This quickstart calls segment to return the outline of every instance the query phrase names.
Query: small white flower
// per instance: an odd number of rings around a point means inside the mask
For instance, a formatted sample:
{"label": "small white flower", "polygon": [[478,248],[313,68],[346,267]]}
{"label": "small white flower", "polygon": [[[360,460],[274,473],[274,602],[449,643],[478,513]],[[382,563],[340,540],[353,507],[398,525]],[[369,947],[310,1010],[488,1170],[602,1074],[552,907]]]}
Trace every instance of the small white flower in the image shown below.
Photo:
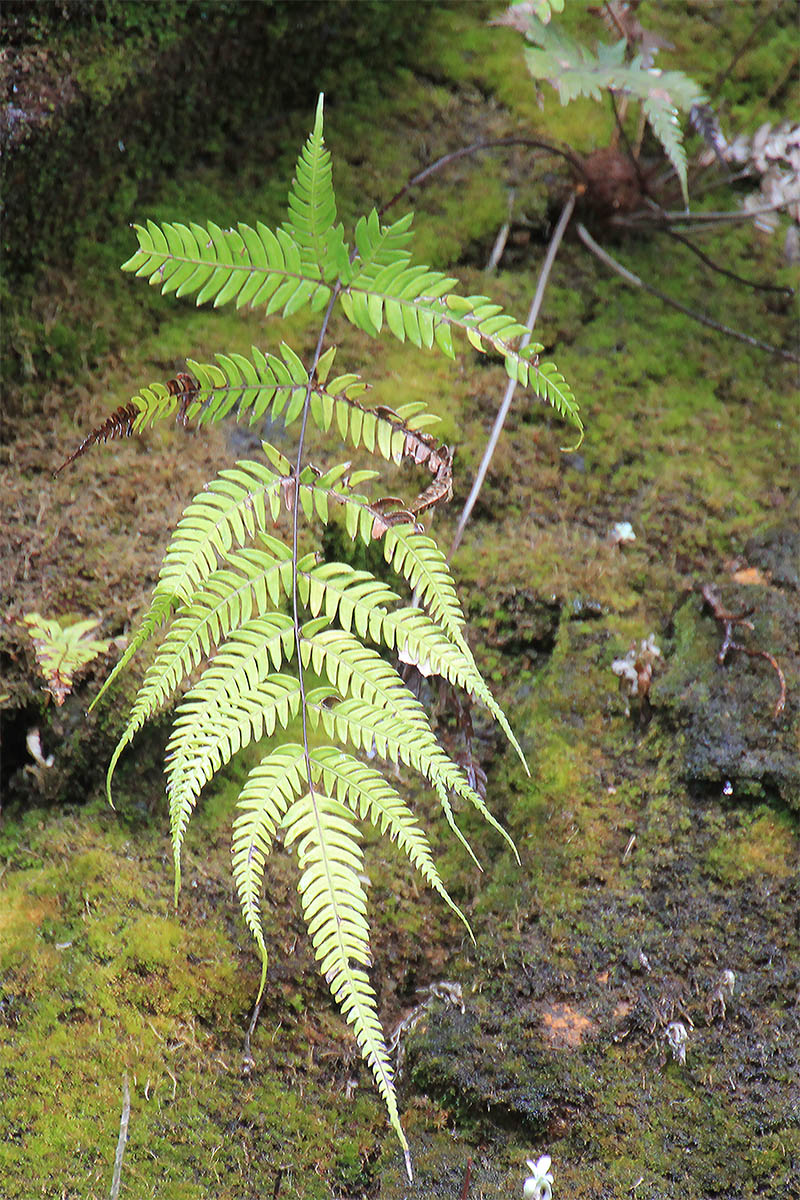
{"label": "small white flower", "polygon": [[612,545],[619,545],[626,542],[631,542],[636,540],[636,535],[630,522],[626,521],[614,524],[609,534],[609,539]]}
{"label": "small white flower", "polygon": [[537,1161],[527,1160],[527,1165],[532,1174],[525,1180],[523,1191],[524,1200],[551,1200],[552,1194],[553,1175],[550,1170],[551,1164],[551,1157],[543,1154]]}
{"label": "small white flower", "polygon": [[665,1036],[673,1055],[673,1059],[681,1065],[685,1065],[686,1061],[686,1056],[688,1036],[685,1026],[682,1022],[673,1022],[666,1027]]}

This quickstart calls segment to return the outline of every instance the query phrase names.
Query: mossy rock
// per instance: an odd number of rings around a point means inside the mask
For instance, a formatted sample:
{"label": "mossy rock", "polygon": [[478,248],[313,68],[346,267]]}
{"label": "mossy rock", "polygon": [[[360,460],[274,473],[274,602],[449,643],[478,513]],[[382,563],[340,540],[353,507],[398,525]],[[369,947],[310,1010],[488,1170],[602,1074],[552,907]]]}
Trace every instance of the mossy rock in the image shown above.
{"label": "mossy rock", "polygon": [[[682,777],[727,795],[779,800],[800,810],[800,588],[797,583],[800,558],[800,528],[794,518],[747,542],[746,559],[716,591],[726,612],[746,615],[752,629],[740,623],[733,625],[733,638],[751,653],[730,649],[723,664],[718,661],[724,630],[700,595],[687,597],[674,614],[674,649],[668,656],[668,670],[656,680],[650,696],[663,727],[675,732]],[[781,712],[776,712],[781,689],[778,673],[768,659],[755,651],[772,655],[785,677],[786,700]]]}

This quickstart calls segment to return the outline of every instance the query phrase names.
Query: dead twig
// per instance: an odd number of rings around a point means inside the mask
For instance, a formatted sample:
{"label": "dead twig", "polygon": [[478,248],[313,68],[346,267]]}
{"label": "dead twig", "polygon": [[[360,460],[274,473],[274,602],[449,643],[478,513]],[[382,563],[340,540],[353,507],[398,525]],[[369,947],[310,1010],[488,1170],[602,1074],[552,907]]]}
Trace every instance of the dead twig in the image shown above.
{"label": "dead twig", "polygon": [[788,350],[774,346],[716,321],[706,315],[689,308],[646,282],[622,265],[594,240],[583,224],[578,223],[577,232],[582,243],[602,262],[632,286],[643,290],[703,325],[751,346],[794,362],[800,362],[800,355]]}
{"label": "dead twig", "polygon": [[127,1072],[123,1076],[123,1103],[118,1140],[116,1151],[110,1196],[110,1200],[117,1200],[120,1188],[123,1158],[128,1135],[130,1112],[130,1096]]}
{"label": "dead twig", "polygon": [[705,264],[715,271],[743,285],[754,289],[776,293],[790,299],[794,294],[794,289],[788,286],[771,284],[746,278],[726,268],[706,254],[690,240],[673,229],[664,228],[660,229],[656,226],[656,231],[665,233],[669,237],[685,246]]}
{"label": "dead twig", "polygon": [[[501,406],[498,412],[473,485],[461,515],[448,557],[450,561],[461,543],[465,528],[481,489],[516,390],[516,380],[509,379]],[[526,323],[528,332],[520,340],[519,346],[522,350],[529,342],[538,316],[556,256],[576,203],[576,192],[572,191],[568,197],[550,241]]]}
{"label": "dead twig", "polygon": [[421,183],[444,167],[462,158],[470,156],[484,150],[514,146],[518,146],[539,150],[562,157],[581,177],[585,178],[585,169],[581,158],[569,148],[541,140],[523,137],[511,137],[477,142],[451,152],[430,163],[408,180],[378,211],[380,218],[415,186]]}
{"label": "dead twig", "polygon": [[717,658],[718,664],[723,664],[729,651],[739,651],[751,657],[760,657],[768,661],[777,674],[780,687],[780,693],[773,710],[773,719],[777,719],[784,709],[786,700],[786,689],[785,676],[775,657],[767,651],[748,647],[736,641],[734,631],[737,626],[750,630],[754,629],[752,622],[748,619],[754,610],[750,608],[737,613],[731,612],[723,607],[712,585],[704,584],[701,589],[702,597],[715,619],[723,627],[723,640]]}

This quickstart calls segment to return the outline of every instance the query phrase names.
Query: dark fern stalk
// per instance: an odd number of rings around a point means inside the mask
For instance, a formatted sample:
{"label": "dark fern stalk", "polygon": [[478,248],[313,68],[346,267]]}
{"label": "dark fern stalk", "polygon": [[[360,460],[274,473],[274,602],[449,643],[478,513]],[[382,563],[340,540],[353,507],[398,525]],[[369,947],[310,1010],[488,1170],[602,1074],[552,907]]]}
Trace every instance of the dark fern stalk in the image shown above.
{"label": "dark fern stalk", "polygon": [[[471,805],[510,843],[469,776],[439,745],[424,710],[384,653],[440,677],[488,707],[524,761],[508,721],[480,675],[464,634],[464,618],[445,557],[417,520],[424,511],[451,497],[453,453],[428,431],[437,418],[417,402],[391,408],[361,403],[365,385],[354,374],[331,375],[337,348],[325,345],[329,316],[336,305],[355,326],[376,338],[385,328],[400,340],[454,357],[452,333],[462,331],[474,348],[502,355],[508,374],[582,429],[575,398],[555,365],[538,361],[539,345],[516,345],[527,329],[484,296],[460,296],[454,279],[410,261],[410,215],[384,227],[375,209],[357,222],[352,250],[337,223],[330,157],[324,146],[321,96],[315,125],[298,161],[285,223],[279,229],[172,224],[136,226],[140,247],[124,267],[163,291],[205,302],[247,304],[287,315],[307,306],[324,314],[310,367],[285,343],[277,355],[252,348],[251,355],[219,354],[214,364],[187,363],[188,373],[146,388],[84,440],[73,458],[98,441],[139,431],[169,415],[201,425],[232,415],[256,423],[268,415],[301,425],[295,464],[265,441],[262,457],[225,468],[189,503],[167,549],[149,608],[100,696],[142,645],[166,624],[166,631],[143,681],[108,770],[108,788],[120,756],[143,724],[202,669],[179,704],[166,756],[177,899],[183,839],[201,789],[240,749],[262,741],[262,755],[240,791],[233,831],[233,874],[243,914],[262,956],[260,999],[266,979],[267,954],[260,909],[265,862],[278,836],[298,853],[300,899],[317,961],[376,1081],[411,1172],[408,1146],[400,1123],[393,1074],[367,970],[371,962],[359,823],[368,821],[395,843],[470,930],[434,865],[428,840],[407,803],[376,767],[358,759],[359,751],[417,771],[433,789],[454,835],[474,855],[456,822],[453,802]],[[431,484],[409,503],[390,496],[370,500],[361,489],[379,474],[342,463],[322,472],[304,458],[305,432],[310,419],[324,432],[397,463],[409,458],[430,472]],[[386,560],[418,603],[410,603],[369,572],[298,550],[299,519],[328,523],[339,513],[351,538],[380,543]],[[270,532],[286,509],[291,515],[291,546]],[[299,717],[301,742],[279,736]]]}

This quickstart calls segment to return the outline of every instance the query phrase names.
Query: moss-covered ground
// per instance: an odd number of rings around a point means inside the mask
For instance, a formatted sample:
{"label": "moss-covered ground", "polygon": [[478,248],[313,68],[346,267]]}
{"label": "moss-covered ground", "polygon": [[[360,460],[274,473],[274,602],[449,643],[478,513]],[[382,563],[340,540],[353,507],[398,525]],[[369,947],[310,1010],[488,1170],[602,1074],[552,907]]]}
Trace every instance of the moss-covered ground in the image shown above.
{"label": "moss-covered ground", "polygon": [[[529,778],[478,712],[473,716],[492,809],[514,836],[523,865],[467,816],[485,871],[479,875],[420,796],[444,878],[476,930],[476,948],[384,843],[368,843],[376,985],[385,1029],[410,1015],[431,983],[460,982],[465,1011],[437,999],[404,1037],[400,1097],[418,1178],[409,1186],[380,1102],[312,960],[297,902],[293,859],[272,857],[263,911],[271,964],[248,1071],[243,1044],[259,979],[259,959],[241,920],[230,874],[230,823],[243,765],[234,765],[203,800],[188,832],[179,909],[172,907],[171,849],[159,761],[169,725],[162,720],[141,736],[118,770],[114,811],[105,804],[101,781],[135,678],[87,718],[84,712],[113,658],[97,663],[60,711],[47,706],[18,619],[27,611],[101,617],[103,637],[123,639],[152,587],[171,524],[211,473],[252,446],[238,427],[191,434],[164,428],[94,453],[54,482],[49,473],[89,427],[148,381],[172,377],[185,360],[289,339],[300,351],[314,345],[313,324],[193,309],[117,274],[132,242],[124,226],[101,242],[83,235],[71,261],[41,276],[29,307],[11,313],[22,370],[6,431],[0,565],[11,602],[2,624],[4,760],[0,850],[0,1194],[14,1200],[108,1196],[126,1075],[132,1104],[120,1195],[131,1198],[496,1198],[521,1195],[526,1157],[553,1156],[558,1197],[745,1200],[796,1195],[800,1166],[797,791],[800,593],[792,566],[800,452],[796,367],[714,334],[620,284],[568,236],[558,258],[536,333],[579,395],[588,435],[577,453],[560,452],[571,436],[549,410],[519,394],[455,564],[478,662],[507,709],[531,765]],[[563,111],[547,87],[540,107],[512,31],[486,27],[484,4],[434,10],[408,65],[387,79],[329,82],[325,128],[344,222],[391,195],[427,161],[465,142],[523,132],[564,140],[586,153],[610,137],[608,110],[585,101]],[[404,201],[417,209],[418,255],[525,315],[564,185],[560,166],[513,152],[459,163]],[[454,505],[432,528],[447,547],[505,384],[503,369],[464,348],[454,363],[335,325],[342,368],[362,371],[384,404],[420,398],[443,416],[442,435],[458,448]],[[234,152],[217,150],[153,183],[151,204],[128,218],[279,221],[294,156],[311,119],[309,111],[241,117]],[[689,305],[773,343],[790,345],[797,309],[709,272],[692,256],[653,235],[612,243],[624,264]],[[711,88],[753,26],[753,6],[686,3],[640,10],[675,47],[664,59]],[[769,19],[723,81],[719,104],[732,127],[748,129],[783,116],[788,90],[770,92],[793,29],[788,4]],[[715,583],[729,604],[754,607],[751,641],[779,657],[788,683],[785,712],[772,718],[777,679],[765,660],[734,654],[723,668],[713,661],[722,636],[696,592]],[[788,285],[781,240],[740,224],[703,235],[703,249],[733,270]],[[652,632],[660,648],[649,704],[627,711],[610,664]],[[514,186],[513,235],[499,272],[483,271]],[[672,1055],[666,1030],[677,1021],[687,1030],[685,1063]],[[35,726],[53,766],[34,764],[24,740]],[[614,545],[609,531],[629,520],[637,540]],[[591,38],[595,26],[578,4],[570,17]],[[725,190],[697,199],[705,207],[734,203]]]}

